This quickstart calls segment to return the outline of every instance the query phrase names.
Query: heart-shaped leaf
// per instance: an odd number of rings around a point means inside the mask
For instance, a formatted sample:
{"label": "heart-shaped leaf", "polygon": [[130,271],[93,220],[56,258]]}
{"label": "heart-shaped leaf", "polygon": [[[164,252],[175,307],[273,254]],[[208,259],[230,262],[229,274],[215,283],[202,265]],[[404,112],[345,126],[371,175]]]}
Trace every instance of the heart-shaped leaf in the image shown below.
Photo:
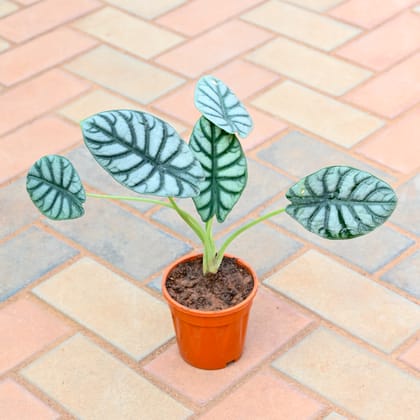
{"label": "heart-shaped leaf", "polygon": [[252,131],[253,123],[251,117],[243,105],[232,91],[220,80],[213,76],[208,75],[201,78],[196,85],[194,101],[197,108],[206,118],[225,131],[232,134],[237,132],[240,137],[244,138]]}
{"label": "heart-shaped leaf", "polygon": [[202,116],[194,127],[190,142],[190,147],[200,162],[205,174],[205,180],[201,184],[201,191],[199,196],[193,198],[196,207],[203,221],[206,222],[216,215],[218,221],[223,222],[235,204],[239,199],[242,192],[245,187],[247,179],[247,165],[246,158],[239,142],[235,135],[227,133]]}
{"label": "heart-shaped leaf", "polygon": [[200,193],[199,185],[203,178],[203,172],[199,163],[187,145],[170,125],[149,113],[130,110],[116,110],[98,113],[82,121],[82,129],[85,142],[88,148],[98,163],[117,181],[128,188],[136,192],[160,196],[191,197]]}
{"label": "heart-shaped leaf", "polygon": [[328,239],[349,239],[369,233],[386,221],[396,207],[397,198],[392,188],[385,182],[369,173],[353,168],[345,166],[334,166],[322,169],[302,179],[289,189],[286,196],[291,202],[286,209],[287,213],[295,219],[304,227],[311,232]]}
{"label": "heart-shaped leaf", "polygon": [[80,217],[84,214],[83,204],[86,199],[85,191],[78,174],[69,160],[61,156],[53,155],[49,155],[41,158],[31,167],[27,175],[27,181],[26,188],[31,199],[40,212],[49,218],[55,220],[59,220],[74,219]]}

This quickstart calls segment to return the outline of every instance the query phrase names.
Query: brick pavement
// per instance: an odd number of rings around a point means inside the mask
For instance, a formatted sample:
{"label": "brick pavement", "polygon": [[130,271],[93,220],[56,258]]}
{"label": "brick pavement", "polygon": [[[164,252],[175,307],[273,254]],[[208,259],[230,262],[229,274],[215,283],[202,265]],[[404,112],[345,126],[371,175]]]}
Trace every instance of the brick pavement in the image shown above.
{"label": "brick pavement", "polygon": [[[420,239],[420,104],[420,5],[417,0],[100,0],[4,0],[0,2],[0,344],[0,416],[1,420],[88,419],[288,419],[418,419],[420,411]],[[391,183],[399,194],[399,207],[386,225],[366,238],[340,243],[317,239],[285,216],[267,221],[238,240],[230,251],[250,261],[263,281],[252,312],[245,352],[241,360],[220,371],[202,371],[186,365],[178,355],[168,310],[159,293],[161,269],[173,259],[197,249],[198,243],[169,211],[153,205],[88,201],[86,218],[69,222],[52,222],[39,215],[25,194],[24,173],[41,154],[60,153],[73,159],[89,191],[121,194],[122,189],[97,168],[83,148],[77,121],[102,109],[137,108],[168,119],[186,139],[198,114],[192,105],[194,83],[201,75],[210,73],[225,80],[245,103],[255,120],[255,132],[243,142],[249,158],[250,178],[248,189],[225,224],[216,228],[217,238],[254,217],[284,204],[284,192],[298,178],[328,164],[347,164],[369,170]]]}

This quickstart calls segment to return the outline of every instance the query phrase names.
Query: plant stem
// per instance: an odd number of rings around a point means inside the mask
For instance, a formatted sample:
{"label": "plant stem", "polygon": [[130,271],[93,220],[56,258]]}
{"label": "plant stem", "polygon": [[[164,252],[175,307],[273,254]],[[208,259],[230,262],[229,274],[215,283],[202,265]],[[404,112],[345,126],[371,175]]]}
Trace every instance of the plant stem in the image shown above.
{"label": "plant stem", "polygon": [[272,217],[280,214],[285,211],[285,208],[282,208],[269,213],[258,218],[246,224],[240,228],[227,238],[225,242],[222,245],[217,254],[216,263],[217,267],[219,267],[223,259],[224,254],[227,248],[231,243],[234,240],[242,233],[259,223]]}
{"label": "plant stem", "polygon": [[161,205],[169,208],[173,208],[174,207],[170,204],[159,200],[140,197],[122,196],[108,195],[104,194],[86,193],[87,197],[100,198],[116,200],[133,201],[142,202]]}

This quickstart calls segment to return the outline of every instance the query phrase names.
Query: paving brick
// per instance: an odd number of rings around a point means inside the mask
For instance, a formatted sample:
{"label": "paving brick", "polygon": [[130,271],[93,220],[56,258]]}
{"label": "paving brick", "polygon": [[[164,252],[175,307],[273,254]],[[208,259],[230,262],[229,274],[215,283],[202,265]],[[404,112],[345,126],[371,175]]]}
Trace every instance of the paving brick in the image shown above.
{"label": "paving brick", "polygon": [[18,6],[10,1],[6,0],[3,0],[0,4],[0,17],[3,17],[16,11],[17,9],[18,11]]}
{"label": "paving brick", "polygon": [[[254,48],[272,37],[270,33],[247,23],[237,20],[230,21],[214,29],[175,48],[159,57],[156,62],[190,77],[196,77],[250,49]],[[194,57],[193,61],[190,57]]]}
{"label": "paving brick", "polygon": [[146,104],[152,101],[183,83],[183,79],[149,64],[136,59],[107,46],[103,45],[90,52],[74,60],[65,66],[67,69],[81,76],[96,82],[103,86],[123,95],[142,104]]}
{"label": "paving brick", "polygon": [[[242,258],[250,264],[255,270],[260,280],[266,277],[269,272],[277,265],[283,262],[301,248],[302,244],[296,241],[268,226],[264,224],[259,224],[241,235],[228,247],[227,252],[234,255]],[[217,243],[220,243],[227,238],[225,237]],[[254,247],[249,245],[254,243]]]}
{"label": "paving brick", "polygon": [[[138,195],[115,181],[105,170],[101,168],[84,145],[66,154],[66,157],[73,163],[81,178],[84,185],[92,187],[102,193],[107,194],[134,197]],[[133,207],[142,212],[149,210],[154,204],[144,203],[133,201],[124,201],[125,204]],[[159,200],[159,197],[145,196],[143,196]],[[107,205],[107,202],[102,201],[102,205]],[[93,198],[89,200],[94,200]]]}
{"label": "paving brick", "polygon": [[331,412],[330,414],[323,418],[325,419],[322,420],[347,420],[348,418],[339,414],[335,412]]}
{"label": "paving brick", "polygon": [[321,12],[329,9],[343,2],[345,0],[288,0],[289,3],[295,4],[312,10]]}
{"label": "paving brick", "polygon": [[352,270],[336,262],[330,258],[312,249],[268,278],[264,283],[313,311],[356,336],[385,352],[390,353],[415,332],[420,325],[420,309],[416,305]]}
{"label": "paving brick", "polygon": [[[73,26],[96,37],[103,41],[108,43],[144,58],[150,58],[176,45],[181,42],[183,38],[171,32],[110,7],[106,7],[79,20]],[[147,40],[147,42],[139,42],[139,40]]]}
{"label": "paving brick", "polygon": [[368,1],[364,0],[350,0],[335,8],[329,12],[330,15],[353,24],[366,28],[371,28],[376,26],[390,18],[394,15],[417,2],[417,0],[372,0]]}
{"label": "paving brick", "polygon": [[37,360],[21,371],[24,377],[66,408],[77,418],[88,418],[93,420],[110,419],[137,419],[141,412],[142,418],[156,420],[165,418],[178,419],[185,419],[192,413],[179,403],[105,351],[79,333],[59,346]]}
{"label": "paving brick", "polygon": [[[362,86],[355,89],[344,96],[345,99],[357,105],[389,118],[394,118],[417,103],[420,93],[420,81],[418,77],[420,69],[420,52],[392,68],[386,72],[379,75]],[[386,101],[383,100],[386,96]]]}
{"label": "paving brick", "polygon": [[152,226],[147,222],[137,217],[108,201],[90,198],[87,203],[85,217],[76,220],[57,222],[47,221],[53,228],[86,247],[90,251],[100,256],[115,266],[137,279],[142,281],[147,277],[161,270],[169,263],[187,253],[190,249],[186,244],[172,237]]}
{"label": "paving brick", "polygon": [[274,362],[275,367],[311,389],[344,408],[356,417],[383,420],[393,420],[399,418],[403,418],[407,420],[415,420],[420,410],[420,401],[418,397],[420,390],[420,384],[415,377],[404,372],[336,333],[322,327],[305,338],[298,344]]}
{"label": "paving brick", "polygon": [[37,38],[23,45],[16,47],[0,56],[0,82],[9,86],[33,76],[40,72],[56,65],[96,45],[96,41],[84,35],[70,29],[64,28],[59,29]]}
{"label": "paving brick", "polygon": [[386,127],[373,135],[365,142],[355,149],[359,153],[371,159],[402,173],[410,173],[416,170],[420,165],[420,144],[417,133],[420,131],[420,106],[409,111],[399,119],[391,123]]}
{"label": "paving brick", "polygon": [[8,16],[0,21],[0,34],[6,38],[15,42],[22,42],[65,23],[73,19],[83,15],[95,9],[100,6],[100,2],[95,0],[73,0],[70,2],[66,0],[44,0],[27,8]]}
{"label": "paving brick", "polygon": [[325,51],[330,51],[352,38],[360,33],[360,30],[356,28],[322,15],[288,4],[275,0],[269,0],[260,6],[243,15],[242,18],[250,22],[254,23],[278,33],[302,42]]}
{"label": "paving brick", "polygon": [[405,259],[383,275],[381,279],[405,291],[415,297],[420,299],[420,285],[419,281],[420,275],[420,251],[418,251]]}
{"label": "paving brick", "polygon": [[159,18],[156,22],[162,25],[188,36],[193,36],[205,31],[218,24],[240,13],[245,10],[262,2],[262,0],[233,0],[215,5],[213,0],[196,0],[196,1],[188,3]]}
{"label": "paving brick", "polygon": [[294,387],[267,370],[258,373],[242,386],[235,390],[225,399],[200,417],[203,420],[210,420],[221,418],[228,420],[247,419],[259,419],[273,420],[284,419],[312,419],[317,417],[323,409],[323,405],[302,393]]}
{"label": "paving brick", "polygon": [[331,141],[341,146],[349,148],[378,129],[383,125],[383,121],[364,112],[294,83],[290,81],[286,81],[269,90],[252,101],[252,104],[268,112]]}
{"label": "paving brick", "polygon": [[372,73],[364,69],[351,64],[313,49],[279,37],[251,53],[247,58],[254,62],[295,80],[316,88],[332,95],[338,96],[343,94],[371,76]]}
{"label": "paving brick", "polygon": [[[373,273],[392,261],[395,258],[414,244],[414,241],[387,226],[382,226],[368,235],[350,240],[338,241],[331,241],[320,237],[309,232],[286,214],[272,218],[272,222],[308,241],[358,266],[368,272]],[[278,203],[275,203],[265,210],[268,212],[283,207],[289,203],[285,198]],[[369,254],[369,258],[365,257]]]}
{"label": "paving brick", "polygon": [[114,273],[92,260],[84,258],[36,287],[33,291],[36,295],[57,309],[102,337],[135,359],[140,360],[173,337],[173,329],[170,314],[167,305],[141,290]]}
{"label": "paving brick", "polygon": [[0,183],[17,175],[26,170],[38,159],[44,155],[57,153],[78,143],[81,139],[81,135],[79,129],[70,124],[55,117],[43,117],[30,124],[25,125],[8,135],[0,139],[0,159],[2,162],[0,169]]}
{"label": "paving brick", "polygon": [[0,302],[11,296],[52,269],[63,263],[77,254],[77,251],[71,248],[50,235],[43,232],[33,227],[2,244],[0,252],[0,265],[2,268],[2,281],[0,285]]}
{"label": "paving brick", "polygon": [[2,52],[8,49],[9,47],[9,43],[8,43],[2,39],[0,37],[0,52]]}
{"label": "paving brick", "polygon": [[345,165],[355,167],[371,173],[391,183],[397,180],[390,175],[358,160],[349,155],[298,131],[292,131],[284,136],[278,141],[262,149],[258,153],[258,157],[287,172],[297,178],[301,178],[322,168],[323,167],[337,165]]}
{"label": "paving brick", "polygon": [[245,151],[250,150],[260,145],[269,139],[283,131],[288,127],[286,123],[283,122],[278,119],[268,115],[264,113],[253,107],[246,107],[251,116],[253,121],[254,125],[253,129],[248,137],[242,141],[242,146]]}
{"label": "paving brick", "polygon": [[181,5],[187,1],[185,0],[157,0],[149,1],[127,0],[104,0],[108,3],[111,4],[142,17],[147,19],[151,19],[155,18],[160,15],[167,12],[176,7]]}
{"label": "paving brick", "polygon": [[410,347],[401,355],[400,355],[399,359],[402,360],[412,366],[416,369],[420,371],[420,340],[418,340]]}
{"label": "paving brick", "polygon": [[397,189],[398,202],[399,202],[392,219],[393,223],[414,234],[420,236],[420,212],[418,211],[420,204],[420,174],[418,174],[405,184],[404,184]]}
{"label": "paving brick", "polygon": [[18,229],[32,222],[38,218],[38,215],[32,211],[28,211],[28,201],[21,198],[26,194],[26,179],[21,179],[13,183],[0,189],[0,199],[2,211],[0,213],[0,240]]}
{"label": "paving brick", "polygon": [[71,329],[59,319],[51,314],[41,306],[29,300],[21,299],[3,307],[0,311],[0,329],[2,340],[0,344],[0,372],[1,374],[19,364],[32,355],[47,346],[53,343],[58,339],[70,333]]}
{"label": "paving brick", "polygon": [[[214,232],[218,233],[249,214],[257,206],[268,200],[291,184],[290,180],[276,172],[262,165],[260,165],[251,159],[248,159],[248,183],[241,197],[223,224],[214,223]],[[185,224],[176,213],[169,209],[164,208],[155,213],[151,218],[167,226],[182,235],[194,241],[197,241],[194,233],[190,232],[190,229],[186,230]],[[180,206],[184,209],[196,215],[196,211],[192,200],[180,200]]]}
{"label": "paving brick", "polygon": [[[0,96],[0,112],[3,117],[0,121],[0,135],[9,131],[28,121],[33,119],[71,99],[88,89],[88,84],[58,69],[53,69],[35,78],[9,89]],[[61,88],[57,89],[58,85]]]}
{"label": "paving brick", "polygon": [[59,415],[37,398],[31,394],[24,388],[11,379],[6,379],[0,382],[0,410],[2,418],[10,420],[32,420],[36,418],[46,420],[53,420],[58,419]]}
{"label": "paving brick", "polygon": [[244,352],[241,359],[222,370],[212,371],[198,369],[189,365],[181,358],[175,345],[170,347],[155,359],[145,366],[146,370],[165,384],[173,388],[198,404],[204,404],[225,390],[243,376],[309,324],[310,320],[298,312],[288,304],[269,293],[260,287],[250,313],[248,332]]}
{"label": "paving brick", "polygon": [[409,12],[406,12],[354,41],[339,49],[336,53],[340,56],[356,62],[364,66],[377,71],[381,71],[388,68],[394,64],[417,50],[420,46],[420,21],[417,16]]}

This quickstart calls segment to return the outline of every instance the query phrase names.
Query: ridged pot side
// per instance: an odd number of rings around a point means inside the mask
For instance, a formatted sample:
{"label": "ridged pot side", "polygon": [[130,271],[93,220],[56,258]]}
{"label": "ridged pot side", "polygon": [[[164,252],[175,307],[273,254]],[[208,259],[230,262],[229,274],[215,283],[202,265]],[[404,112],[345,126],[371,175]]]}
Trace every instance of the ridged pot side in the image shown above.
{"label": "ridged pot side", "polygon": [[170,296],[165,284],[170,272],[179,264],[189,261],[201,256],[201,253],[174,261],[165,271],[162,279],[162,293],[169,305],[171,312],[179,350],[184,360],[193,366],[198,368],[211,370],[224,368],[231,362],[238,360],[242,354],[245,341],[250,310],[258,288],[258,280],[255,272],[250,265],[241,259],[231,255],[225,255],[233,259],[252,276],[254,285],[252,290],[245,300],[230,308],[217,311],[203,311],[189,308],[178,303]]}

